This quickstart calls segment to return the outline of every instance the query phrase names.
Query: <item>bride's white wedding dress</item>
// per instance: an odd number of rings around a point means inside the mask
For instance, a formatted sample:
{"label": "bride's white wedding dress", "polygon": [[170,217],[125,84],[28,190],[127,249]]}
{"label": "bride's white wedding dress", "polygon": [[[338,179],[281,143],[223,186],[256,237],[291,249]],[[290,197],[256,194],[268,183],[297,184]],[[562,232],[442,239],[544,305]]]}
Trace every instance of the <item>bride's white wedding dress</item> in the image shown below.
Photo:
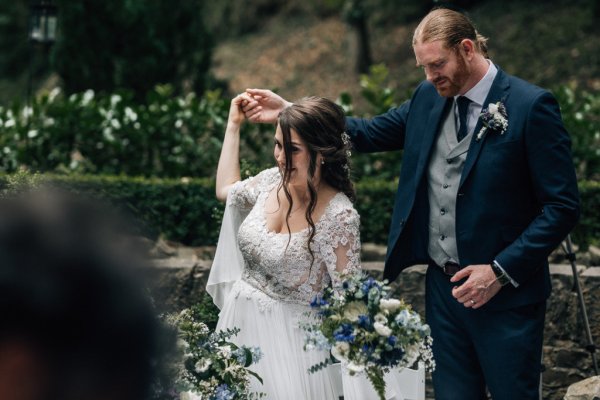
{"label": "bride's white wedding dress", "polygon": [[[360,267],[359,217],[348,198],[342,193],[336,194],[330,201],[323,214],[315,224],[315,235],[311,243],[312,257],[307,247],[308,229],[290,234],[270,232],[266,226],[265,202],[269,195],[280,183],[281,177],[277,167],[262,172],[255,177],[236,183],[229,192],[219,243],[207,285],[207,290],[221,309],[217,329],[240,328],[240,333],[233,338],[235,343],[260,347],[264,355],[261,360],[250,368],[262,377],[264,385],[253,379],[253,391],[266,393],[268,399],[315,400],[337,399],[334,387],[334,378],[325,370],[314,373],[307,372],[311,366],[326,359],[329,352],[303,351],[304,336],[298,322],[306,319],[305,313],[310,311],[310,301],[335,279],[338,273],[344,271],[357,271]],[[371,390],[361,381],[344,377],[344,399],[366,399],[365,392]]]}

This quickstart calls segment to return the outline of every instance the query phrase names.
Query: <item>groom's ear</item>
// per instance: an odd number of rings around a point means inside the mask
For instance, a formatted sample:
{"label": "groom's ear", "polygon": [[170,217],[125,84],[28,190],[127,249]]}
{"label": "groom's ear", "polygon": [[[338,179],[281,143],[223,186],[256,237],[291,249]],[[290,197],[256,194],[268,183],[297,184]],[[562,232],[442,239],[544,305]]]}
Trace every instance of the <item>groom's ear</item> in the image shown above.
{"label": "groom's ear", "polygon": [[473,59],[472,58],[475,54],[475,45],[473,41],[469,39],[463,39],[459,44],[459,51],[469,60]]}

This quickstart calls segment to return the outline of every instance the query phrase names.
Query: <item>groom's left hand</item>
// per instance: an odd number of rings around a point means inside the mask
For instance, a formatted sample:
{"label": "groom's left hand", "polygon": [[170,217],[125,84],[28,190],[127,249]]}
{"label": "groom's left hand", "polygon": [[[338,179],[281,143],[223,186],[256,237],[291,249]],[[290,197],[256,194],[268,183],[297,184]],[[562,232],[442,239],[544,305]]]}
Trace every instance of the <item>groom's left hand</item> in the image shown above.
{"label": "groom's left hand", "polygon": [[457,282],[467,278],[467,280],[459,286],[452,288],[452,295],[462,304],[466,307],[476,309],[484,305],[494,296],[499,292],[502,286],[498,281],[494,272],[489,264],[485,265],[472,265],[464,268],[459,271],[451,278],[451,282]]}

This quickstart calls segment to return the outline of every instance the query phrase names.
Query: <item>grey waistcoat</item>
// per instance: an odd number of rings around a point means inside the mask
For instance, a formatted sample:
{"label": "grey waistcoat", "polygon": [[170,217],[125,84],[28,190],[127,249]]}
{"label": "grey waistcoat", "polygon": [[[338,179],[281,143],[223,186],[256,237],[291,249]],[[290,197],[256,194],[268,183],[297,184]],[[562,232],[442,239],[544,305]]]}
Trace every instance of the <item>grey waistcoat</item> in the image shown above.
{"label": "grey waistcoat", "polygon": [[434,146],[427,171],[428,175],[428,195],[430,208],[429,219],[429,237],[428,254],[437,265],[443,265],[449,261],[460,263],[458,255],[456,240],[456,201],[459,183],[473,133],[471,131],[459,144],[456,137],[456,124],[454,116],[454,108],[450,107]]}

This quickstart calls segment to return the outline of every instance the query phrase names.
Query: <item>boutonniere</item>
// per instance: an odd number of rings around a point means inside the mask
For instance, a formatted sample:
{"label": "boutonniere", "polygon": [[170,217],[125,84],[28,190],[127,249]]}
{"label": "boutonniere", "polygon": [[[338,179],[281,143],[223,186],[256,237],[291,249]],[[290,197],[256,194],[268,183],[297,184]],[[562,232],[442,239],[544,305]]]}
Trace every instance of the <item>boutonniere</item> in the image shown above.
{"label": "boutonniere", "polygon": [[480,116],[483,126],[476,136],[476,140],[479,141],[484,137],[488,130],[493,130],[498,131],[501,135],[505,133],[508,127],[508,122],[506,108],[503,103],[500,101],[496,103],[490,103],[487,108],[482,110]]}

